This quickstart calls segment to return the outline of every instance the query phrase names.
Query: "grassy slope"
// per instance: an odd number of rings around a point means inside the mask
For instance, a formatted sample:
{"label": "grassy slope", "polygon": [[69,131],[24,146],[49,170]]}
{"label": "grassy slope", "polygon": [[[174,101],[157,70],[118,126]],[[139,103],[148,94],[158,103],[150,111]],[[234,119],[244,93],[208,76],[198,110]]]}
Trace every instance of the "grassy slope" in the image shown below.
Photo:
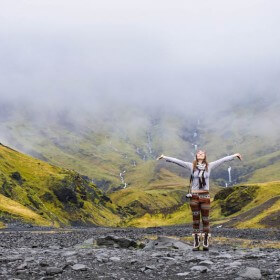
{"label": "grassy slope", "polygon": [[[245,206],[239,211],[233,214],[228,216],[224,216],[221,211],[221,200],[213,201],[211,211],[211,216],[212,220],[216,220],[216,223],[221,223],[226,222],[232,219],[237,217],[241,214],[243,214],[250,210],[252,211],[254,208],[260,206],[266,202],[270,199],[280,196],[280,181],[272,181],[272,182],[253,184],[241,184],[244,186],[257,186],[256,194],[255,198]],[[270,215],[279,212],[280,201],[278,199],[275,203],[268,207],[266,207],[259,213],[255,212],[252,218],[248,219],[238,219],[234,222],[234,226],[238,228],[245,228],[252,227],[259,228],[266,227],[265,223],[261,222],[264,220]]]}
{"label": "grassy slope", "polygon": [[[110,194],[111,199],[116,203],[124,207],[135,203],[134,211],[139,211],[134,219],[130,220],[131,224],[142,226],[154,224],[169,224],[185,222],[189,221],[190,216],[183,216],[186,211],[186,205],[180,208],[181,200],[188,179],[180,177],[185,172],[168,166],[169,171],[162,169],[157,169],[157,164],[148,153],[145,132],[148,130],[152,131],[152,146],[156,154],[164,153],[171,156],[176,156],[190,160],[190,152],[193,148],[191,144],[192,126],[179,118],[167,116],[157,126],[151,127],[148,121],[142,121],[142,115],[140,125],[136,127],[129,125],[129,119],[125,120],[125,127],[119,130],[113,129],[114,125],[119,126],[120,122],[111,123],[109,127],[107,122],[101,123],[95,131],[90,125],[73,129],[59,124],[43,128],[37,128],[25,121],[23,125],[16,126],[12,124],[10,127],[15,140],[21,145],[23,150],[35,151],[41,153],[47,160],[53,164],[72,169],[99,180],[104,179],[110,181],[111,187],[120,186],[119,174],[123,169],[127,170],[125,178],[129,188]],[[235,161],[231,163],[233,176],[240,182],[261,182],[280,179],[280,161],[276,160],[278,151],[274,151],[277,143],[274,139],[265,139],[261,137],[248,134],[246,130],[240,128],[240,120],[250,123],[247,117],[248,111],[246,110],[234,110],[219,118],[213,123],[211,119],[200,128],[201,139],[200,143],[208,152],[210,160],[214,160],[228,153],[241,152],[244,158],[244,162]],[[226,165],[212,174],[213,178],[223,178],[219,183],[224,186],[224,180],[227,176]],[[143,160],[136,151],[136,146],[141,148],[148,160]],[[213,209],[213,218],[221,218],[217,210]],[[213,180],[212,186],[216,185],[218,181]],[[135,161],[137,165],[133,166],[130,161]],[[145,216],[141,216],[144,211],[148,212]],[[135,123],[135,114],[132,119]],[[154,213],[161,210],[163,213]],[[185,140],[181,138],[184,134]]]}
{"label": "grassy slope", "polygon": [[[254,208],[262,205],[269,200],[280,195],[280,181],[255,184],[242,184],[242,186],[248,186],[257,187],[255,198],[240,210],[228,216],[223,215],[221,209],[221,200],[211,201],[211,206],[210,217],[212,225],[224,223],[233,219],[244,213],[246,214],[250,210],[254,212]],[[145,227],[167,225],[191,223],[192,219],[191,210],[189,204],[185,203],[175,210],[169,213],[161,213],[151,214],[147,213],[141,217],[130,219],[126,224],[130,226]],[[270,218],[271,215],[276,214],[279,218],[280,199],[272,205],[264,208],[260,213],[256,211],[249,219],[238,219],[234,222],[234,226],[238,228],[262,228],[267,227],[265,221]],[[218,193],[216,191],[210,196],[214,197],[214,193]],[[278,225],[275,223],[274,227]]]}
{"label": "grassy slope", "polygon": [[[65,225],[73,223],[87,224],[86,223],[105,225],[115,225],[121,220],[116,213],[116,206],[104,200],[101,192],[92,184],[83,179],[79,174],[73,171],[60,168],[18,152],[0,144],[0,191],[2,194],[0,198],[1,203],[0,212],[2,219],[18,219],[40,225]],[[62,201],[54,194],[54,190],[64,187],[67,192],[70,188],[74,191],[70,193],[74,200]],[[21,178],[13,178],[12,173],[19,172]],[[85,197],[82,195],[85,190],[93,195]]]}
{"label": "grassy slope", "polygon": [[270,153],[248,162],[248,165],[254,168],[252,172],[248,172],[245,177],[244,179],[248,182],[259,182],[276,181],[280,179],[279,177],[280,171],[280,151],[275,151],[277,152]]}
{"label": "grassy slope", "polygon": [[[84,173],[97,179],[105,178],[111,181],[113,186],[120,185],[119,178],[119,173],[122,168],[127,170],[125,179],[129,187],[125,189],[110,194],[111,199],[115,204],[123,206],[130,206],[136,213],[135,217],[127,221],[127,225],[147,227],[148,226],[165,225],[186,223],[191,221],[190,209],[188,205],[181,205],[183,195],[186,190],[187,179],[177,175],[186,172],[169,164],[165,164],[165,168],[157,169],[158,163],[154,160],[143,161],[135,152],[133,145],[127,140],[114,137],[109,138],[101,134],[82,135],[81,137],[70,131],[56,130],[52,130],[48,132],[51,135],[55,135],[55,140],[50,137],[46,137],[36,148],[52,162],[59,165],[70,168],[76,168]],[[279,180],[280,161],[277,161],[280,151],[276,151],[250,160],[246,159],[246,154],[243,162],[232,162],[233,172],[241,172],[240,177],[242,181],[255,182],[263,182],[269,180]],[[214,133],[207,132],[208,137],[211,141],[205,145],[211,153],[210,161],[222,155],[217,152],[217,145],[222,150],[227,150],[232,141],[231,139],[221,139]],[[253,154],[254,149],[261,149],[262,145],[260,138],[247,137],[246,140],[237,141],[236,150],[241,151],[246,148],[249,155]],[[213,204],[213,210],[211,214],[212,220],[228,219],[231,217],[222,217],[219,211],[219,207]],[[168,146],[181,147],[183,144],[180,139],[167,139]],[[131,160],[135,160],[138,165],[134,166],[130,164]],[[141,148],[141,142],[145,139],[142,137],[137,143]],[[33,131],[29,137],[38,137]],[[225,167],[221,167],[218,171],[225,170]],[[215,187],[215,181],[213,181],[211,186]],[[55,143],[61,141],[61,146]],[[218,189],[213,188],[214,194]],[[156,137],[154,141],[158,141]],[[170,155],[173,155],[170,150]]]}
{"label": "grassy slope", "polygon": [[[45,219],[35,212],[19,203],[11,199],[4,196],[5,195],[0,195],[0,213],[4,214],[5,213],[11,216],[16,217],[17,217],[22,220],[29,223],[33,223],[37,225],[46,226],[50,226],[52,225],[51,221],[49,221]],[[4,225],[3,223],[0,223],[0,227]]]}
{"label": "grassy slope", "polygon": [[[128,205],[136,201],[140,201],[142,205],[148,209],[148,210],[142,212],[138,210],[138,215],[126,220],[125,225],[141,227],[165,225],[183,224],[191,221],[191,214],[189,209],[189,205],[185,202],[185,196],[187,189],[188,179],[177,176],[165,168],[161,168],[157,175],[156,179],[140,189],[139,187],[131,188],[111,194],[112,201],[123,206]],[[211,197],[221,189],[213,183],[210,190]]]}
{"label": "grassy slope", "polygon": [[[127,137],[123,133],[123,136],[115,132],[109,136],[105,133],[101,133],[93,132],[91,128],[82,128],[77,134],[73,129],[60,126],[56,126],[46,127],[43,132],[25,121],[24,125],[12,126],[11,129],[14,140],[19,139],[23,150],[36,151],[42,155],[50,162],[56,165],[77,170],[79,172],[97,180],[105,179],[111,182],[111,187],[116,187],[121,186],[119,174],[121,170],[126,170],[125,180],[128,184],[128,188],[117,192],[110,195],[114,203],[122,206],[126,206],[136,201],[141,201],[147,212],[173,207],[180,203],[185,190],[188,179],[178,176],[178,172],[185,175],[186,171],[179,168],[172,170],[176,173],[168,172],[168,182],[156,179],[157,176],[165,176],[166,172],[159,170],[158,174],[156,170],[157,160],[151,159],[156,153],[156,146],[160,143],[167,145],[165,150],[167,153],[173,151],[178,153],[184,141],[179,136],[172,138],[168,137],[169,133],[160,134],[161,128],[154,128],[153,135],[152,134],[154,155],[150,155],[147,145],[146,133],[147,127],[140,131]],[[181,124],[177,119],[168,118],[166,121],[175,133]],[[144,214],[139,207],[132,207],[136,211],[140,210],[139,214]],[[131,163],[135,160],[136,166]],[[169,149],[172,145],[175,149]],[[140,154],[138,153],[137,148],[139,148]]]}

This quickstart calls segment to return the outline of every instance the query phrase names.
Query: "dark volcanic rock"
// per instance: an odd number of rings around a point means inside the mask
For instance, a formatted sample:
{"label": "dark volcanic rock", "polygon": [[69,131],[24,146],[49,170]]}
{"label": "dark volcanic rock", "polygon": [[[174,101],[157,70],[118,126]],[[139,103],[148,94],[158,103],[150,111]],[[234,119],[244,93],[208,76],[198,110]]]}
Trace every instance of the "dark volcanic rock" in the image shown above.
{"label": "dark volcanic rock", "polygon": [[151,249],[174,249],[189,250],[193,248],[189,245],[175,239],[166,237],[159,237],[155,240],[151,240],[145,247],[146,250]]}
{"label": "dark volcanic rock", "polygon": [[143,244],[137,245],[139,244],[135,241],[127,238],[112,236],[107,236],[105,237],[101,237],[96,239],[96,244],[99,246],[107,246],[125,248],[129,248],[131,247],[136,248],[140,248],[145,246]]}
{"label": "dark volcanic rock", "polygon": [[[194,253],[191,249],[193,243],[184,237],[191,236],[191,226],[175,226],[167,227],[140,229],[134,228],[105,228],[101,227],[82,229],[42,231],[37,228],[33,232],[29,229],[25,231],[0,231],[0,279],[27,279],[31,280],[56,279],[76,280],[87,279],[131,279],[135,280],[156,279],[168,280],[173,279],[237,279],[241,280],[250,279],[280,279],[280,250],[271,248],[244,248],[224,242],[215,243],[211,241],[209,252],[199,251]],[[279,239],[279,232],[266,229],[252,229],[240,230],[228,228],[212,228],[212,236],[237,237],[249,238],[258,242],[271,240],[275,242]],[[100,240],[102,247],[94,246],[93,240]],[[138,247],[139,241],[147,245],[142,249]],[[34,244],[38,244],[36,248],[32,248]],[[179,240],[180,236],[185,239]]]}
{"label": "dark volcanic rock", "polygon": [[53,275],[62,273],[64,271],[60,268],[56,267],[48,267],[46,270],[47,275]]}

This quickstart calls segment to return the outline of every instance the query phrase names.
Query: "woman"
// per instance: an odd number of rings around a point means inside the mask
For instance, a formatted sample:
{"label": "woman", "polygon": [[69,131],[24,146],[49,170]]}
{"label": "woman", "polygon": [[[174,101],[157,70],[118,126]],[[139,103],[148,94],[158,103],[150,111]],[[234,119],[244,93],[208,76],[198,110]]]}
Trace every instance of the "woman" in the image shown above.
{"label": "woman", "polygon": [[[191,176],[190,180],[191,184],[191,193],[190,206],[192,211],[193,219],[193,231],[192,236],[194,236],[194,241],[193,250],[195,251],[199,250],[200,242],[203,236],[203,250],[209,250],[209,237],[211,236],[210,232],[209,221],[210,199],[209,188],[209,179],[211,171],[225,162],[230,161],[236,158],[236,157],[242,160],[242,156],[238,153],[224,157],[215,161],[208,163],[206,156],[206,152],[202,150],[197,150],[196,157],[193,163],[180,160],[179,159],[162,155],[158,157],[158,160],[164,159],[168,162],[171,162],[188,169],[191,171]],[[200,233],[200,215],[202,218],[203,229]]]}

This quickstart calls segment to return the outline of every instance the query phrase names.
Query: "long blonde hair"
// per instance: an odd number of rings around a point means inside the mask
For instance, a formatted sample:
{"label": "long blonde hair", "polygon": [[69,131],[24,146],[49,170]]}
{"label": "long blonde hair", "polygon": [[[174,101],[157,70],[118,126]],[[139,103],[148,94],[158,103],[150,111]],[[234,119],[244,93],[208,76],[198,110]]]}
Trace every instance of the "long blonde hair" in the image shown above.
{"label": "long blonde hair", "polygon": [[[204,150],[205,156],[205,157],[202,162],[202,163],[206,164],[205,170],[208,171],[208,164],[206,152]],[[196,167],[198,162],[197,155],[196,153],[196,157],[194,161],[193,162],[193,171],[195,171],[197,167]]]}

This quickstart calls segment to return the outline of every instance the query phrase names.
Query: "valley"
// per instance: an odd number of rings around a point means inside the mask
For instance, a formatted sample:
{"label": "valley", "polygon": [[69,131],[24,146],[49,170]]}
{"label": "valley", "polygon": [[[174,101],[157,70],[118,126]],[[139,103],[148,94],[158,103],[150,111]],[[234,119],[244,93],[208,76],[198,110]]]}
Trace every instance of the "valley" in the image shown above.
{"label": "valley", "polygon": [[[109,202],[103,202],[113,208],[114,215],[119,216],[114,221],[116,225],[144,227],[191,223],[191,218],[189,206],[185,201],[185,195],[188,185],[189,175],[188,170],[164,161],[156,161],[157,156],[163,154],[191,161],[198,147],[206,149],[210,161],[238,151],[245,157],[241,163],[237,160],[225,164],[213,172],[211,182],[212,211],[211,218],[214,223],[226,221],[265,202],[257,199],[226,217],[221,211],[221,203],[215,200],[215,195],[225,187],[248,184],[254,185],[262,183],[268,189],[279,181],[280,153],[278,146],[278,134],[268,139],[259,130],[253,138],[251,129],[246,132],[238,119],[245,118],[242,122],[250,124],[250,116],[248,112],[244,115],[241,107],[237,108],[241,116],[234,111],[220,114],[223,118],[213,126],[211,119],[217,118],[216,114],[205,120],[197,117],[187,118],[177,114],[167,114],[161,111],[161,116],[155,113],[148,114],[136,108],[121,115],[116,112],[106,119],[95,119],[94,123],[84,119],[72,120],[70,112],[47,118],[43,115],[36,121],[32,120],[22,111],[22,122],[14,123],[14,117],[12,113],[3,115],[0,127],[3,140],[13,147],[38,159],[55,166],[66,169],[70,173],[78,172],[87,183],[95,185]],[[276,191],[263,195],[268,200],[280,194]],[[270,105],[269,109],[272,116],[277,107]],[[251,226],[260,226],[256,217]],[[94,222],[90,217],[83,222]],[[112,225],[106,219],[101,223]],[[67,224],[64,216],[60,222]],[[260,191],[266,193],[266,188],[262,187]],[[24,204],[24,199],[16,201]],[[87,119],[94,118],[88,114]],[[236,124],[230,123],[233,118]],[[89,208],[86,212],[93,207],[86,204]],[[256,109],[252,106],[252,113]],[[250,226],[250,221],[245,224]],[[263,112],[258,113],[263,116]],[[277,186],[272,188],[277,190]]]}

